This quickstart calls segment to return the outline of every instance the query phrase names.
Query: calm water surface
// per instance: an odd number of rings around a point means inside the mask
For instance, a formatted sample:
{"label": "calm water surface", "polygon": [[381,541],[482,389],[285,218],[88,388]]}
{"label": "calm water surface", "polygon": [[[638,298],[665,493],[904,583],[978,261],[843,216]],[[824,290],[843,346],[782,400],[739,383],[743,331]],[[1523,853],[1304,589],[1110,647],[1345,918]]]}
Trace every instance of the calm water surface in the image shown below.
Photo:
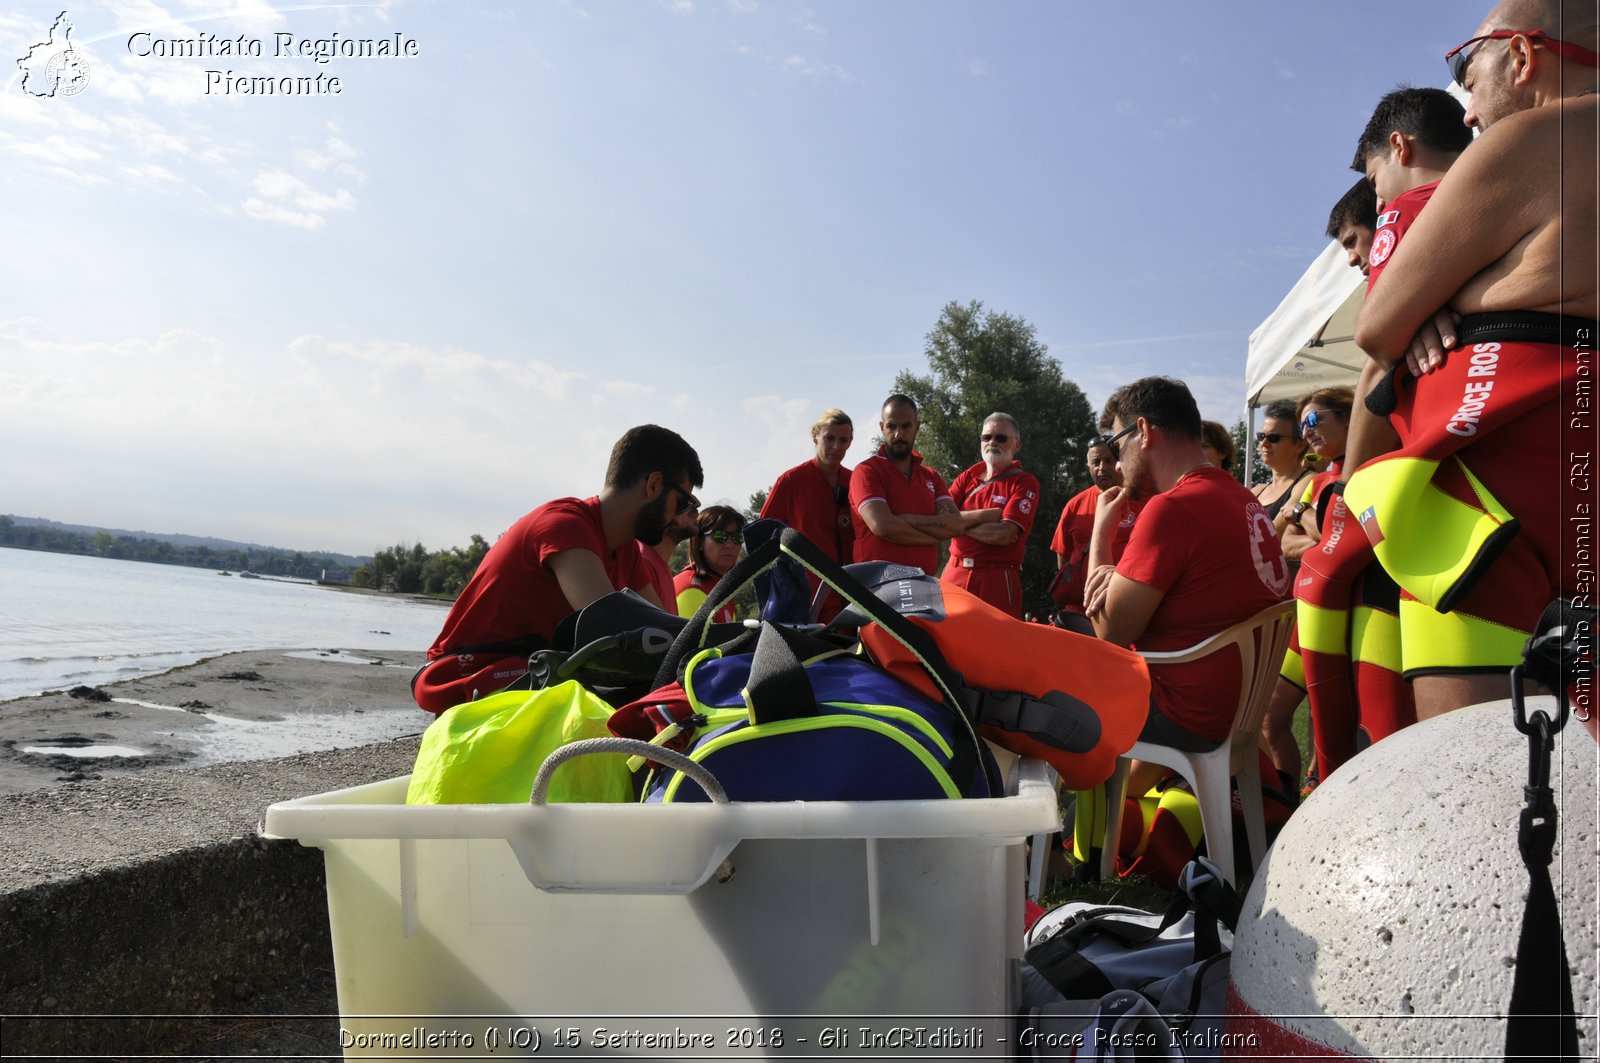
{"label": "calm water surface", "polygon": [[0,548],[0,700],[81,684],[92,685],[159,672],[223,652],[279,648],[326,648],[423,651],[435,638],[446,614],[440,606],[401,599],[345,593],[309,584],[222,576],[211,570]]}

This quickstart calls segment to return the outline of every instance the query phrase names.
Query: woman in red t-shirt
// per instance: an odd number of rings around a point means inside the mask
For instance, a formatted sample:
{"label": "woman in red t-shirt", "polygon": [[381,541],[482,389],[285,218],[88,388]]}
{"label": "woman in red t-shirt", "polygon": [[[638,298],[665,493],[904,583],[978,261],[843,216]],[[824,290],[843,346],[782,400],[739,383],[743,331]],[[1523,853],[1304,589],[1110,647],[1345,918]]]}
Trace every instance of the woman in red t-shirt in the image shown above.
{"label": "woman in red t-shirt", "polygon": [[[698,519],[697,532],[689,541],[690,564],[675,577],[676,609],[681,616],[692,618],[721,577],[738,562],[742,548],[742,535],[745,519],[738,511],[723,505],[715,505],[702,510]],[[711,621],[715,623],[728,623],[738,621],[737,605],[730,601],[717,610]]]}

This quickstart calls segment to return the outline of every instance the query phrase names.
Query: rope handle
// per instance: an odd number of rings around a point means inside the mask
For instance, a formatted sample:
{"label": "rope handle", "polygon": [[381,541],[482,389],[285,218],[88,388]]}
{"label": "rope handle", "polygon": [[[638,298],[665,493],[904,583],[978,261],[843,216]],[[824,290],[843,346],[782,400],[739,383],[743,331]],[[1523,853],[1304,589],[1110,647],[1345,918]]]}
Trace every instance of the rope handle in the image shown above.
{"label": "rope handle", "polygon": [[605,737],[577,741],[558,748],[546,758],[535,777],[529,801],[534,806],[545,806],[551,780],[556,769],[568,760],[587,755],[607,753],[643,757],[680,771],[698,784],[715,803],[727,804],[729,800],[723,787],[707,768],[682,753],[635,739]]}

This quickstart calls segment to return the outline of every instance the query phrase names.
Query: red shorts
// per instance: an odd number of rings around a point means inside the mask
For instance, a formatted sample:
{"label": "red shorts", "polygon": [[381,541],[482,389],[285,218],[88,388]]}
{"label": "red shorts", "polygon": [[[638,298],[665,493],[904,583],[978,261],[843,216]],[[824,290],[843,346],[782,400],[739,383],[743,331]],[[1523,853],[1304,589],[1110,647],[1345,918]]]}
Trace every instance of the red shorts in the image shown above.
{"label": "red shorts", "polygon": [[958,558],[952,558],[940,578],[963,588],[982,600],[1011,616],[1021,618],[1022,600],[1019,569],[1013,566],[982,566],[969,568],[961,566]]}

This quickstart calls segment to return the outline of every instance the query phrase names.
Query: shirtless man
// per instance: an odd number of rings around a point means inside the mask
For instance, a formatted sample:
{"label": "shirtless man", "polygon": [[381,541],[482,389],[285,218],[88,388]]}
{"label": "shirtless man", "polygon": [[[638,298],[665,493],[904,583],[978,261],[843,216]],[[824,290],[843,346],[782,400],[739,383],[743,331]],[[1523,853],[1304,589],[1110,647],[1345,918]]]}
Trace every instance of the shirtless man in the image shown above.
{"label": "shirtless man", "polygon": [[874,455],[860,462],[851,475],[850,496],[855,532],[855,561],[882,560],[921,568],[926,574],[937,575],[940,557],[939,545],[981,524],[997,522],[1002,516],[999,508],[984,508],[963,513],[952,499],[943,477],[923,464],[913,445],[921,427],[916,402],[904,394],[893,394],[883,403],[879,427],[885,445]]}
{"label": "shirtless man", "polygon": [[1433,607],[1454,627],[1449,638],[1462,652],[1449,670],[1414,679],[1419,718],[1506,696],[1507,675],[1545,604],[1558,596],[1591,596],[1572,557],[1576,537],[1592,538],[1597,502],[1594,477],[1573,475],[1572,465],[1593,460],[1595,429],[1591,392],[1597,312],[1597,122],[1600,118],[1597,13],[1592,0],[1507,0],[1494,8],[1472,38],[1449,54],[1452,72],[1473,97],[1465,121],[1484,133],[1447,174],[1364,303],[1356,332],[1358,346],[1386,364],[1406,359],[1417,380],[1395,415],[1402,428],[1401,448],[1368,464],[1352,478],[1345,496],[1386,567],[1413,600],[1401,609]]}

